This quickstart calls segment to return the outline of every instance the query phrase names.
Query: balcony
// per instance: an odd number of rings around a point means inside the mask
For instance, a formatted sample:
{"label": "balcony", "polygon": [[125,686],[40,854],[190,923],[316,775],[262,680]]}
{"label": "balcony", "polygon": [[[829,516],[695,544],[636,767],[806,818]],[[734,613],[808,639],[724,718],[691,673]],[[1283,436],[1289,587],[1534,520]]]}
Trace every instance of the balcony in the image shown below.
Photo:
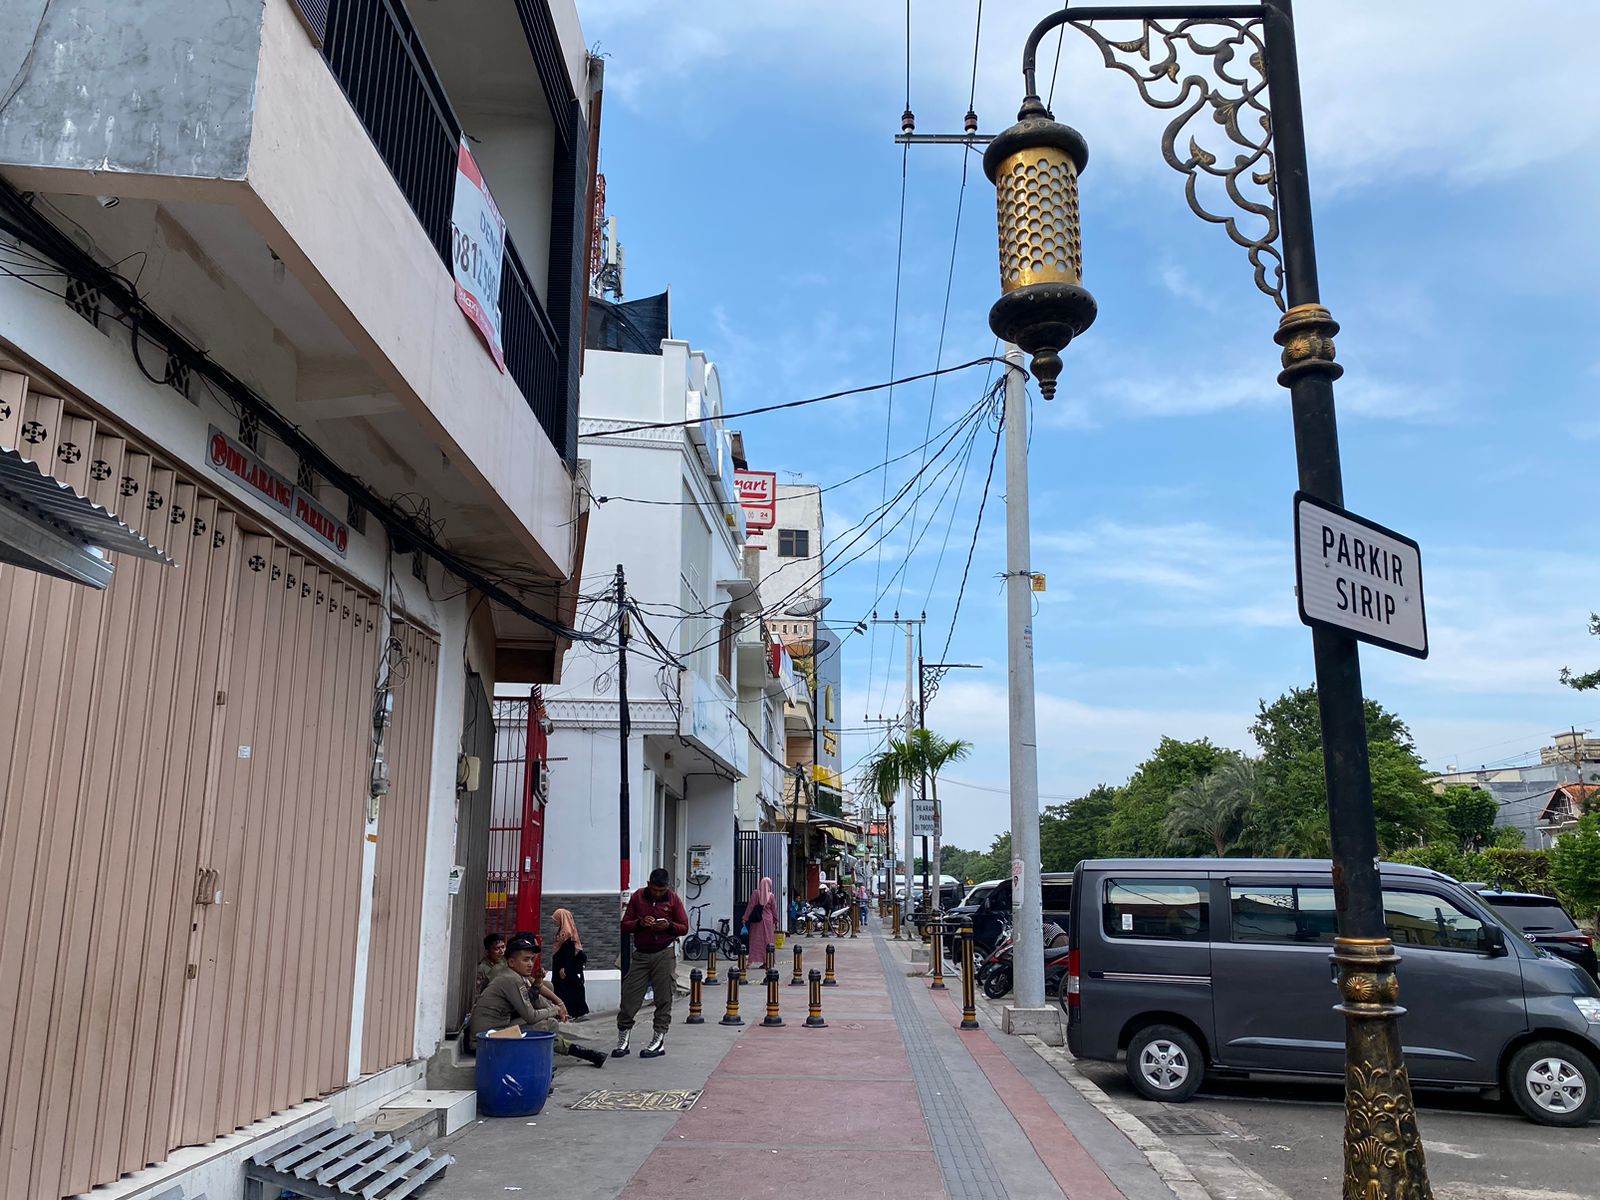
{"label": "balcony", "polygon": [[[78,0],[42,8],[34,43],[51,51],[22,56],[0,133],[0,173],[90,236],[106,262],[138,261],[151,307],[180,327],[383,495],[425,495],[452,548],[467,556],[517,561],[552,581],[569,577],[579,558],[573,500],[588,144],[586,54],[571,0],[507,0],[494,4],[413,3],[414,22],[401,0],[240,0],[222,11],[205,4],[151,7],[118,0]],[[455,303],[449,256],[456,145],[464,129],[507,222],[509,235],[500,293],[506,372],[502,374]],[[42,365],[91,396],[112,395],[126,363],[111,352],[47,345],[33,338]],[[179,412],[151,409],[148,423],[176,446],[186,445]],[[38,326],[0,316],[0,335],[18,342]]]}

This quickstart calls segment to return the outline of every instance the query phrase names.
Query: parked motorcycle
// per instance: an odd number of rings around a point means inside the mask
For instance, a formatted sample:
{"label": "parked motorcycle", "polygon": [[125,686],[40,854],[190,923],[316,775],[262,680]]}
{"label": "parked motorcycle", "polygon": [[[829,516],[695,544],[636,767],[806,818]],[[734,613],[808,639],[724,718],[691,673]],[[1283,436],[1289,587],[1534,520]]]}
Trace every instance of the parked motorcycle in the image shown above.
{"label": "parked motorcycle", "polygon": [[836,937],[846,936],[851,929],[850,906],[844,906],[830,911],[822,906],[813,903],[802,907],[798,916],[795,932],[800,935],[831,934]]}
{"label": "parked motorcycle", "polygon": [[[988,998],[998,1000],[1011,992],[1013,985],[1013,957],[1014,937],[1013,928],[1006,926],[1002,936],[977,972],[977,981]],[[1066,972],[1069,950],[1065,944],[1046,946],[1044,953],[1045,987],[1047,995],[1055,995]]]}

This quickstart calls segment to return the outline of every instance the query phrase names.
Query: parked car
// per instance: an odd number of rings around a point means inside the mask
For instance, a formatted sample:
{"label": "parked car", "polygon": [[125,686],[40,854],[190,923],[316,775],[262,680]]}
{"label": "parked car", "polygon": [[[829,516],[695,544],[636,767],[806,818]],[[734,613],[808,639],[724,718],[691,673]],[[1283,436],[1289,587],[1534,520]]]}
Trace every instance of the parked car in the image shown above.
{"label": "parked car", "polygon": [[1581,967],[1593,977],[1600,978],[1600,965],[1591,936],[1582,932],[1572,917],[1555,898],[1531,893],[1507,892],[1487,885],[1469,884],[1496,912],[1518,930],[1530,942]]}
{"label": "parked car", "polygon": [[[1077,1057],[1113,1061],[1125,1055],[1129,1081],[1147,1098],[1173,1102],[1192,1097],[1208,1072],[1343,1076],[1346,1035],[1328,965],[1336,924],[1330,862],[1326,860],[1086,860],[1075,871],[1070,960],[1063,994],[1069,1048]],[[1418,867],[1382,864],[1381,875],[1389,932],[1401,959],[1399,970],[1406,1013],[1399,1026],[1413,1084],[1507,1091],[1525,1115],[1538,1123],[1575,1127],[1592,1119],[1600,1102],[1600,985],[1583,970],[1532,945],[1481,897],[1447,876]]]}

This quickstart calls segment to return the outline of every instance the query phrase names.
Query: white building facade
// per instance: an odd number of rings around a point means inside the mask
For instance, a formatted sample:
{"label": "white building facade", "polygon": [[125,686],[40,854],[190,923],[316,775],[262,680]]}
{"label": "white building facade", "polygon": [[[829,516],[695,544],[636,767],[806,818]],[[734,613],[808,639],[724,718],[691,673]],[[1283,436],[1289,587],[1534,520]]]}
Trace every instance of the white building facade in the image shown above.
{"label": "white building facade", "polygon": [[[555,684],[575,618],[582,523],[576,416],[597,72],[569,0],[462,7],[370,0],[315,3],[82,0],[69,6],[7,3],[7,16],[49,52],[17,50],[0,135],[0,463],[9,482],[48,495],[59,519],[41,524],[18,504],[0,504],[0,669],[6,714],[0,749],[0,975],[0,1028],[10,1047],[0,1071],[0,1196],[149,1197],[173,1188],[222,1200],[242,1195],[242,1159],[330,1114],[349,1120],[415,1086],[462,1012],[483,923],[483,880],[456,886],[487,832],[490,699],[498,684]],[[457,302],[451,215],[463,132],[507,223],[497,299],[503,367]]]}
{"label": "white building facade", "polygon": [[[663,866],[691,912],[691,928],[735,919],[753,881],[737,877],[736,836],[741,810],[754,815],[777,788],[784,675],[762,633],[760,594],[746,570],[743,517],[733,482],[733,440],[722,420],[722,393],[716,366],[686,343],[668,338],[653,352],[587,351],[582,384],[582,428],[592,494],[600,501],[588,520],[585,578],[588,612],[610,616],[617,564],[624,566],[629,628],[626,764],[618,734],[622,709],[617,652],[579,647],[569,653],[561,687],[548,693],[553,796],[545,818],[544,914],[569,907],[579,921],[592,965],[587,977],[603,999],[616,984],[610,968],[620,948],[618,921],[625,891],[642,886],[650,870]],[[621,831],[625,778],[627,833]]]}

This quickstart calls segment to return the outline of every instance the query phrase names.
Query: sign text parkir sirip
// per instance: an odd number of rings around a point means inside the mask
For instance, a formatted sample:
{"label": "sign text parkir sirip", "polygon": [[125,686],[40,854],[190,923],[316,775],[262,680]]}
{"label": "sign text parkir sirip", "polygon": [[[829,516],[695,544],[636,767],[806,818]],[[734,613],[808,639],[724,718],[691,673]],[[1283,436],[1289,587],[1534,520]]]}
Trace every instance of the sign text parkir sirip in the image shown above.
{"label": "sign text parkir sirip", "polygon": [[1335,628],[1370,643],[1423,659],[1429,655],[1419,543],[1338,507],[1297,492],[1295,499],[1297,590],[1301,620],[1308,625]]}

